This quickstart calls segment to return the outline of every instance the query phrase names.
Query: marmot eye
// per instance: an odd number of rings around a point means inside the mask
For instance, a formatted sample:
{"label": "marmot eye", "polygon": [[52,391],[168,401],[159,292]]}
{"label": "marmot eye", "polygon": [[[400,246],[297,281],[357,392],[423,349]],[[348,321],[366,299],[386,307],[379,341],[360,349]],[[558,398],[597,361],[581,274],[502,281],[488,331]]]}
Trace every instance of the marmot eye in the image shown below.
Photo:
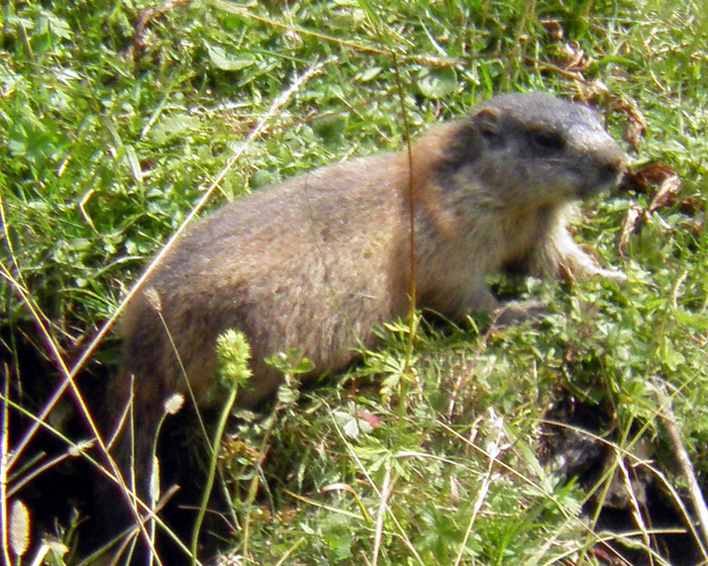
{"label": "marmot eye", "polygon": [[530,132],[532,143],[537,147],[545,151],[561,151],[565,148],[565,143],[561,135],[559,134],[543,130],[539,130]]}

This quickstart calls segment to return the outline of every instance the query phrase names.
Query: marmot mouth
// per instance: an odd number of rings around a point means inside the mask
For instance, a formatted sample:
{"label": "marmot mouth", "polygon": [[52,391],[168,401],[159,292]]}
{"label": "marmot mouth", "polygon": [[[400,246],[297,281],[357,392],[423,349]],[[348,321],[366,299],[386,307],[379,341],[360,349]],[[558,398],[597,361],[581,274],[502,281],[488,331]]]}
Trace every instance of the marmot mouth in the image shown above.
{"label": "marmot mouth", "polygon": [[584,200],[594,197],[603,192],[608,191],[616,185],[617,179],[618,178],[614,177],[610,180],[603,180],[593,183],[586,183],[581,186],[578,192],[579,197]]}
{"label": "marmot mouth", "polygon": [[622,171],[614,164],[606,164],[598,169],[594,179],[591,181],[588,180],[581,185],[579,192],[580,198],[589,198],[605,191],[610,190],[617,185]]}

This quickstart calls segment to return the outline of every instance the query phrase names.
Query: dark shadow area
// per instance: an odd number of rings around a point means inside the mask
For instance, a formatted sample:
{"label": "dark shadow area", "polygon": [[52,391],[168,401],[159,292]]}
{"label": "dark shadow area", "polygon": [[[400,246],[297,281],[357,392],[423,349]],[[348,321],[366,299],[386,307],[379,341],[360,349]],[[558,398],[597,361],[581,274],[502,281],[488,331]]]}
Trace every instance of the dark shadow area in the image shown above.
{"label": "dark shadow area", "polygon": [[[649,531],[676,530],[684,532],[654,534],[651,538],[651,547],[673,566],[694,566],[702,561],[699,547],[688,529],[680,509],[671,495],[643,462],[658,465],[652,460],[653,447],[647,443],[636,443],[631,450],[631,455],[623,459],[629,482],[619,468],[615,469],[606,492],[602,498],[603,487],[598,488],[603,478],[614,466],[616,453],[607,443],[619,442],[610,407],[577,401],[570,392],[563,390],[558,396],[558,400],[544,417],[559,424],[545,423],[542,428],[541,459],[568,481],[575,480],[584,491],[593,493],[584,507],[585,514],[592,516],[600,509],[596,532],[622,533],[637,532],[639,528],[633,514],[637,504]],[[596,547],[598,559],[603,563],[615,565],[651,566],[656,563],[645,550],[616,541]],[[633,493],[628,492],[628,482]]]}

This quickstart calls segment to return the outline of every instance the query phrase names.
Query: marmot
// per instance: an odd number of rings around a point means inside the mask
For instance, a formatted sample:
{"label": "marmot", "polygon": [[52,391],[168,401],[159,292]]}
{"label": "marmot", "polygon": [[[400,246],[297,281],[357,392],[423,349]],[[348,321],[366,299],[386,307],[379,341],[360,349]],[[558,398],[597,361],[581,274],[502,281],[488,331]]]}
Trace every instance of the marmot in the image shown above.
{"label": "marmot", "polygon": [[[619,272],[602,269],[573,240],[565,227],[573,201],[590,197],[616,184],[625,166],[625,155],[589,108],[542,94],[514,94],[495,97],[478,105],[466,119],[433,128],[407,151],[374,155],[324,167],[253,194],[208,216],[180,238],[128,307],[122,323],[124,350],[122,367],[109,386],[111,405],[116,415],[125,409],[134,375],[135,446],[137,465],[149,462],[155,430],[165,399],[174,392],[185,392],[187,378],[199,402],[204,402],[216,371],[215,339],[230,327],[245,332],[252,349],[252,384],[238,396],[242,406],[252,406],[272,394],[282,380],[278,372],[264,363],[265,358],[297,348],[316,365],[313,374],[339,371],[356,357],[356,347],[371,347],[375,341],[374,326],[407,314],[409,303],[410,253],[410,195],[414,195],[417,305],[456,320],[472,310],[493,310],[501,307],[485,283],[485,276],[512,266],[529,274],[623,277]],[[130,443],[125,432],[118,443],[119,461],[128,468]],[[145,296],[148,289],[159,297],[160,313],[172,335],[169,339],[153,303]]]}

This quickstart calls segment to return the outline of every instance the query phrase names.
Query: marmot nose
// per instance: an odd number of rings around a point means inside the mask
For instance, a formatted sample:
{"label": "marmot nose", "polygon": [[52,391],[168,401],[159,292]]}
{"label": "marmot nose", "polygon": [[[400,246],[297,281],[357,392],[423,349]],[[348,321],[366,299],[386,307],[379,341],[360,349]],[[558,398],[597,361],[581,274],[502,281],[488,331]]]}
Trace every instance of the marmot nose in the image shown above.
{"label": "marmot nose", "polygon": [[605,190],[612,189],[619,181],[621,175],[626,168],[625,154],[613,139],[611,143],[602,148],[602,151],[596,151],[594,157],[592,168],[592,173],[587,177],[587,181],[580,190],[580,198],[586,198],[595,195]]}
{"label": "marmot nose", "polygon": [[602,183],[614,183],[618,181],[620,176],[626,168],[626,157],[624,153],[614,140],[611,140],[611,144],[598,156],[598,174],[599,178]]}
{"label": "marmot nose", "polygon": [[607,163],[599,167],[598,175],[601,183],[606,184],[613,183],[617,181],[625,168],[625,163],[623,158],[622,160],[618,160],[611,163]]}

